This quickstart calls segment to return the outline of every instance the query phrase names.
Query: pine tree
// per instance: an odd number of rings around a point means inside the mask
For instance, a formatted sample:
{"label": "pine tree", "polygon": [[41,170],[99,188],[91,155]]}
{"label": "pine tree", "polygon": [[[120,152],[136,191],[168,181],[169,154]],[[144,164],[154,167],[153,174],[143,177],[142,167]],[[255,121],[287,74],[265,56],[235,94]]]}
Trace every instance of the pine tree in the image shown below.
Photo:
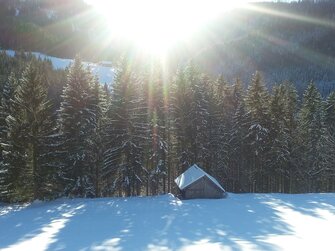
{"label": "pine tree", "polygon": [[230,168],[234,170],[233,182],[232,187],[233,191],[240,192],[251,192],[253,189],[254,176],[254,172],[253,168],[250,164],[250,160],[253,155],[247,136],[248,136],[251,123],[251,119],[250,114],[247,110],[243,98],[241,98],[239,102],[235,113],[233,117],[233,123],[230,135],[230,140],[229,144],[230,148],[229,157]]}
{"label": "pine tree", "polygon": [[[285,122],[287,145],[287,153],[286,170],[283,170],[284,176],[281,182],[283,183],[281,186],[280,191],[288,192],[292,193],[294,191],[293,185],[297,179],[298,175],[296,166],[293,160],[297,159],[295,156],[297,152],[296,149],[296,136],[298,135],[297,130],[297,121],[296,117],[297,111],[297,105],[298,97],[296,89],[292,84],[287,83],[284,85],[285,89],[285,103],[283,111],[285,114]],[[288,179],[284,180],[286,179],[288,175]]]}
{"label": "pine tree", "polygon": [[8,126],[8,136],[6,144],[4,144],[4,157],[8,167],[9,189],[11,200],[23,201],[37,199],[44,199],[48,194],[47,188],[49,180],[48,178],[51,171],[44,161],[47,148],[43,139],[52,133],[51,117],[51,104],[47,98],[47,90],[45,85],[42,81],[40,72],[32,65],[28,65],[21,78],[13,99],[10,114],[6,119]]}
{"label": "pine tree", "polygon": [[190,114],[192,130],[192,141],[191,145],[193,152],[194,158],[192,163],[197,163],[207,169],[210,167],[209,158],[210,157],[209,150],[209,142],[210,144],[209,135],[210,132],[209,127],[209,121],[210,117],[209,110],[209,100],[208,89],[210,81],[208,77],[204,76],[199,77],[195,76],[192,76],[193,72],[191,70],[190,75],[190,84],[193,91],[193,101],[192,99]]}
{"label": "pine tree", "polygon": [[295,123],[294,118],[296,103],[296,94],[294,88],[288,84],[281,84],[274,87],[270,102],[270,132],[269,137],[271,150],[270,148],[268,163],[268,170],[270,175],[269,180],[270,191],[277,192],[283,192],[287,190],[290,171],[293,172],[291,164],[292,154],[293,134],[295,130]]}
{"label": "pine tree", "polygon": [[168,134],[167,128],[168,106],[168,92],[169,94],[167,83],[163,71],[160,66],[153,65],[149,74],[148,73],[144,80],[146,83],[146,96],[148,111],[148,119],[150,128],[148,138],[149,140],[147,145],[148,159],[146,162],[149,173],[149,181],[152,194],[157,194],[160,192],[166,192],[167,164],[168,146],[168,142],[167,138]]}
{"label": "pine tree", "polygon": [[65,195],[83,197],[90,197],[95,196],[93,180],[90,171],[90,157],[89,153],[90,143],[90,138],[96,129],[97,122],[93,91],[92,90],[92,82],[93,78],[91,74],[82,64],[79,58],[76,58],[69,71],[66,87],[64,87],[59,115],[59,120],[60,132],[62,139],[62,145],[61,149],[63,153],[62,159],[65,160],[60,172],[61,181],[63,185]]}
{"label": "pine tree", "polygon": [[247,157],[247,150],[246,152],[247,145],[244,139],[246,137],[249,126],[249,117],[246,111],[244,100],[243,101],[244,92],[241,81],[237,79],[225,96],[230,104],[224,105],[224,119],[222,123],[226,125],[226,138],[227,151],[226,149],[227,166],[225,171],[226,175],[225,180],[227,180],[227,188],[237,192],[244,191],[248,191],[248,166],[244,166],[245,160]]}
{"label": "pine tree", "polygon": [[111,195],[117,192],[120,196],[124,195],[128,196],[140,194],[144,175],[147,171],[143,165],[143,149],[145,144],[148,127],[147,122],[147,114],[143,94],[143,83],[141,83],[125,60],[123,61],[117,73],[113,88],[111,99],[111,103],[108,112],[108,122],[106,130],[108,140],[107,145],[107,149],[105,157],[104,178],[106,185],[104,191],[106,195]]}
{"label": "pine tree", "polygon": [[173,146],[177,161],[176,166],[175,175],[184,171],[192,164],[194,160],[194,156],[191,150],[192,128],[191,119],[192,121],[192,114],[190,114],[192,99],[192,92],[190,84],[188,77],[185,70],[181,68],[178,72],[175,80],[172,86],[171,109],[172,113],[172,117],[173,125],[172,123],[173,139]]}
{"label": "pine tree", "polygon": [[328,130],[331,135],[334,135],[335,133],[335,92],[332,92],[328,97],[325,103],[325,123]]}
{"label": "pine tree", "polygon": [[6,121],[7,117],[10,115],[11,107],[11,100],[13,97],[15,88],[17,87],[17,80],[12,72],[8,79],[5,83],[2,92],[1,104],[0,109],[0,200],[9,200],[8,187],[10,183],[9,177],[10,178],[8,167],[8,163],[5,162],[3,155],[4,145],[6,145],[8,138],[8,125]]}
{"label": "pine tree", "polygon": [[324,182],[324,191],[328,192],[330,191],[334,191],[335,187],[335,92],[332,92],[328,97],[325,103],[325,123],[326,129],[322,139],[323,144],[323,151],[322,155],[321,164],[323,168],[325,173]]}
{"label": "pine tree", "polygon": [[300,157],[298,161],[300,171],[305,179],[305,184],[306,188],[305,191],[317,191],[317,187],[320,187],[320,179],[323,168],[320,164],[321,153],[323,145],[322,140],[324,133],[325,126],[324,125],[324,113],[322,99],[320,94],[315,85],[311,83],[306,90],[303,97],[303,103],[299,115],[299,135],[298,144],[300,148]]}
{"label": "pine tree", "polygon": [[253,170],[254,170],[253,187],[252,191],[266,191],[268,186],[268,173],[266,169],[266,165],[267,155],[269,148],[269,111],[268,107],[269,99],[269,95],[264,85],[261,80],[260,74],[257,72],[254,76],[250,85],[247,92],[245,99],[246,106],[251,118],[251,125],[249,128],[249,132],[247,136],[253,155],[251,159],[249,160]]}
{"label": "pine tree", "polygon": [[103,183],[102,180],[102,172],[104,165],[104,153],[106,149],[106,134],[105,130],[107,121],[106,120],[106,114],[108,107],[107,98],[107,94],[105,90],[101,86],[96,76],[94,79],[94,83],[92,87],[93,100],[92,101],[92,112],[96,115],[95,127],[87,142],[89,158],[90,168],[89,174],[90,174],[92,181],[94,185],[94,196],[98,197],[102,196]]}
{"label": "pine tree", "polygon": [[207,163],[207,167],[211,172],[216,174],[217,179],[221,180],[225,180],[226,186],[228,186],[229,180],[228,176],[230,176],[228,167],[229,165],[229,157],[228,153],[229,149],[229,128],[232,122],[233,121],[229,120],[226,112],[229,108],[226,105],[226,101],[230,98],[225,98],[232,93],[230,88],[227,83],[224,79],[222,75],[215,81],[211,81],[207,88],[208,98],[208,111],[209,115],[208,120],[208,125],[209,139],[208,150],[210,157],[210,161]]}

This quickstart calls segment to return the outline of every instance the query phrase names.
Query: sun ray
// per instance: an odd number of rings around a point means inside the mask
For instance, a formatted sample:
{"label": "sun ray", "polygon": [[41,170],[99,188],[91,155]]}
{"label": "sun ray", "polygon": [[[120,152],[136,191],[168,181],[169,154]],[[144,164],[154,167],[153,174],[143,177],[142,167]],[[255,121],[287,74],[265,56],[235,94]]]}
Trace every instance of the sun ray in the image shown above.
{"label": "sun ray", "polygon": [[318,25],[331,28],[335,28],[335,22],[331,20],[327,19],[321,19],[307,16],[303,15],[294,14],[290,13],[267,8],[256,4],[246,4],[242,6],[244,7],[243,8],[257,12],[261,13],[275,16],[299,21]]}
{"label": "sun ray", "polygon": [[294,55],[298,58],[302,59],[313,64],[325,67],[330,66],[333,59],[332,57],[315,51],[303,46],[298,46],[294,43],[290,41],[284,40],[278,37],[272,36],[268,35],[270,34],[257,33],[257,35],[263,39],[263,40],[276,45],[290,52],[290,54]]}

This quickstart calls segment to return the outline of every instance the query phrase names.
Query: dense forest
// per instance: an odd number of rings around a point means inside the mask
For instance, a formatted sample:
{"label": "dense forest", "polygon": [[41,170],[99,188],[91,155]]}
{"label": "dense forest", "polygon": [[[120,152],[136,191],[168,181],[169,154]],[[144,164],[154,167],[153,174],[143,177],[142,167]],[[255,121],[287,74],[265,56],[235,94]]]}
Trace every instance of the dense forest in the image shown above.
{"label": "dense forest", "polygon": [[216,79],[204,74],[192,63],[179,69],[175,74],[167,74],[160,64],[153,63],[140,69],[126,59],[120,60],[112,90],[102,84],[77,58],[71,67],[63,71],[54,71],[50,62],[38,60],[29,54],[17,53],[14,58],[2,53],[0,57],[1,80],[0,133],[1,160],[0,165],[0,181],[1,201],[29,201],[37,199],[51,199],[63,196],[77,197],[126,196],[158,194],[177,191],[173,179],[195,162],[213,176],[230,192],[272,192],[291,193],[335,191],[335,92],[323,98],[314,84],[310,83],[300,98],[293,83],[283,82],[268,90],[258,72],[250,76],[250,81],[244,84],[238,78],[229,84],[221,74]]}

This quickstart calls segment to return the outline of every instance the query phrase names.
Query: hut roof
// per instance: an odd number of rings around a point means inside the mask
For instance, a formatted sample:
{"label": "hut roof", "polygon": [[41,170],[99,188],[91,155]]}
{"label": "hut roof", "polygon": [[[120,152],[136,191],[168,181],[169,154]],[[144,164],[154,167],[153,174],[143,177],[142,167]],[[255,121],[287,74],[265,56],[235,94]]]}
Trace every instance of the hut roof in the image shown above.
{"label": "hut roof", "polygon": [[203,177],[206,176],[219,188],[224,192],[226,191],[224,189],[215,178],[208,174],[195,164],[194,164],[183,173],[175,179],[175,182],[178,186],[180,190],[184,190],[186,187]]}

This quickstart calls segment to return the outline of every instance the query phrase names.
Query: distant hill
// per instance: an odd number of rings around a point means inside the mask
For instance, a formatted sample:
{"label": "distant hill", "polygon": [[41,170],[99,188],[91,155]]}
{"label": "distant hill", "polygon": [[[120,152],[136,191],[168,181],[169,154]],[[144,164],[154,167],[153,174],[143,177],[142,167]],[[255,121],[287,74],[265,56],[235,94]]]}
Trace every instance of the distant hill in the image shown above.
{"label": "distant hill", "polygon": [[90,40],[90,27],[94,25],[93,13],[89,11],[91,7],[87,5],[81,0],[11,0],[0,1],[0,46],[4,49],[12,49],[28,51],[37,51],[52,55],[67,58],[73,58],[77,53],[86,51],[87,46]]}
{"label": "distant hill", "polygon": [[[213,74],[222,73],[229,81],[238,76],[245,82],[249,81],[251,74],[259,69],[268,85],[287,80],[295,83],[299,90],[303,90],[306,84],[312,81],[316,82],[324,95],[334,89],[335,81],[335,1],[301,1],[289,3],[253,3],[250,8],[237,9],[223,15],[193,36],[186,45],[180,45],[171,52],[170,59],[171,67],[175,67],[191,60],[198,64],[204,71]],[[105,20],[81,0],[5,0],[0,2],[0,47],[7,49],[21,49],[27,51],[38,51],[51,55],[66,58],[73,58],[78,52],[85,60],[98,62],[104,60],[115,61],[122,54],[134,55],[134,49],[131,45],[124,42],[110,42],[106,44],[106,24]]]}

